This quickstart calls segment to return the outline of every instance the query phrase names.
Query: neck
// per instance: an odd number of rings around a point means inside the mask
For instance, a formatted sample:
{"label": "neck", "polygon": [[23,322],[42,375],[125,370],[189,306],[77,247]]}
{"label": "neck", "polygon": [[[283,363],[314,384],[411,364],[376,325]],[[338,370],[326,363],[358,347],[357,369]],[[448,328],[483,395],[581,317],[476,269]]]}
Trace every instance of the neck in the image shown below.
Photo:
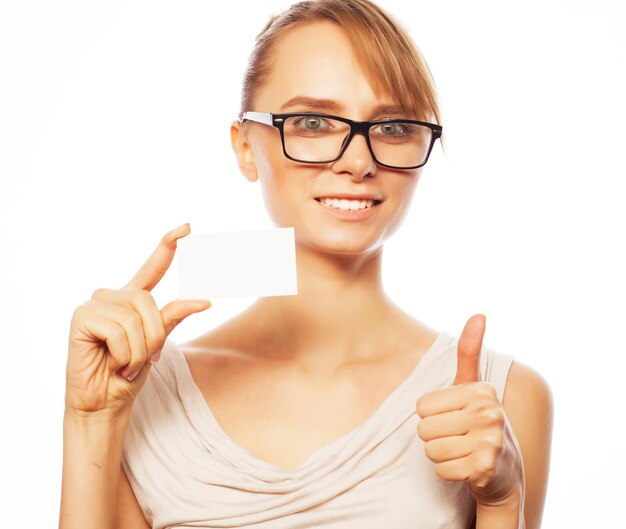
{"label": "neck", "polygon": [[[331,367],[359,359],[379,358],[399,340],[399,326],[408,323],[408,316],[392,303],[383,291],[381,278],[382,250],[366,254],[346,254],[342,255],[321,253],[309,247],[297,244],[296,251],[298,282],[298,294],[294,296],[280,296],[261,298],[247,310],[250,321],[256,322],[262,331],[265,354],[287,358],[319,368]],[[270,337],[265,334],[269,328]]]}

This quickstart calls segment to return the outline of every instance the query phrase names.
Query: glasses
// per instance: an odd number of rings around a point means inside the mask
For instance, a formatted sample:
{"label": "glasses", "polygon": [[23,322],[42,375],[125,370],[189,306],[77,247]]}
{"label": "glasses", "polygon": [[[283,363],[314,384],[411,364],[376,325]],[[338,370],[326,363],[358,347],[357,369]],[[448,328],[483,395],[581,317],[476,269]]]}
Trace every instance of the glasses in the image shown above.
{"label": "glasses", "polygon": [[291,113],[275,114],[263,112],[250,111],[242,113],[241,123],[247,120],[275,127],[280,131],[283,153],[288,159],[303,163],[331,163],[340,158],[356,133],[364,134],[373,160],[381,166],[397,169],[414,169],[424,166],[427,162],[435,142],[442,134],[442,126],[426,122],[406,119],[389,119],[373,121],[355,121],[342,117],[325,114],[307,113]]}

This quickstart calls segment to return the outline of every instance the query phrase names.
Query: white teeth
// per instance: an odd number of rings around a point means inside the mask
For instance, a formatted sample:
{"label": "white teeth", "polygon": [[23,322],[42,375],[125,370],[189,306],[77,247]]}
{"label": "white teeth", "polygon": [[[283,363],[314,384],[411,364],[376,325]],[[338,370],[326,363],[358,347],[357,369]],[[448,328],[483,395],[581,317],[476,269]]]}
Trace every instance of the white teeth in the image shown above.
{"label": "white teeth", "polygon": [[370,199],[366,200],[349,200],[345,199],[329,198],[325,197],[318,200],[328,206],[344,210],[356,210],[369,208],[373,205],[374,201]]}

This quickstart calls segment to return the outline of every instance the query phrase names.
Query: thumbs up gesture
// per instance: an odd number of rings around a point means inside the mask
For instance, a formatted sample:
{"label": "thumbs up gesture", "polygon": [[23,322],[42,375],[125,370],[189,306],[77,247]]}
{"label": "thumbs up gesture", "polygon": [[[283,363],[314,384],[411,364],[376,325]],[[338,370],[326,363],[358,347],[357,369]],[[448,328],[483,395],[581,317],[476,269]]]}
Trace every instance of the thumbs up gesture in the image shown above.
{"label": "thumbs up gesture", "polygon": [[458,341],[457,350],[458,357],[456,377],[452,386],[425,394],[416,402],[416,411],[421,418],[417,427],[417,434],[425,443],[425,451],[428,458],[434,462],[437,475],[445,480],[467,480],[470,491],[480,506],[497,506],[517,494],[519,499],[524,484],[523,465],[520,451],[504,410],[497,397],[495,389],[490,383],[480,381],[479,361],[486,322],[485,315],[476,314],[468,320]]}

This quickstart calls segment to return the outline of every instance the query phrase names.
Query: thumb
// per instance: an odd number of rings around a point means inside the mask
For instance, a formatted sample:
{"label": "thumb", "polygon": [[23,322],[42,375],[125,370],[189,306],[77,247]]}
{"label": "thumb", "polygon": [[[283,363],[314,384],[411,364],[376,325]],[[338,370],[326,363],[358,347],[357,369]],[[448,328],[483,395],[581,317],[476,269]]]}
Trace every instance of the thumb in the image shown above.
{"label": "thumb", "polygon": [[458,341],[457,348],[457,352],[458,356],[456,377],[454,381],[454,385],[472,382],[478,382],[480,379],[479,362],[481,349],[486,325],[486,317],[482,314],[474,314],[467,322]]}
{"label": "thumb", "polygon": [[207,300],[175,300],[164,306],[160,311],[165,329],[166,335],[169,335],[180,322],[191,314],[203,311],[211,307],[211,302]]}

